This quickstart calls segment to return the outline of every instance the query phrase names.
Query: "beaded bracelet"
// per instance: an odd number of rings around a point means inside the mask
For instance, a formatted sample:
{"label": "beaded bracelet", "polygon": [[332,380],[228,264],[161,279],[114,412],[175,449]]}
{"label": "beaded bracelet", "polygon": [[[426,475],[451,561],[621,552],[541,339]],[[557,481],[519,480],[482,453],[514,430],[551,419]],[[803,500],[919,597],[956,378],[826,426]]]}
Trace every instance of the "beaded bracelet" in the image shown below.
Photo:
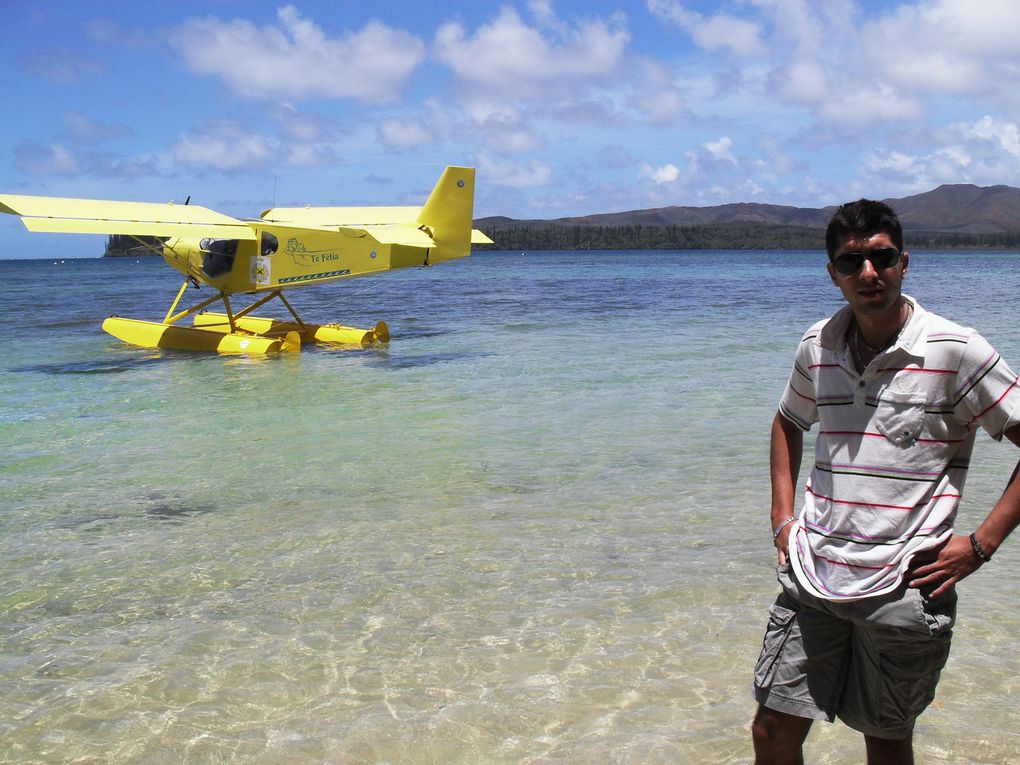
{"label": "beaded bracelet", "polygon": [[992,556],[987,554],[978,540],[975,533],[971,533],[969,537],[974,552],[979,559],[984,563],[989,562]]}

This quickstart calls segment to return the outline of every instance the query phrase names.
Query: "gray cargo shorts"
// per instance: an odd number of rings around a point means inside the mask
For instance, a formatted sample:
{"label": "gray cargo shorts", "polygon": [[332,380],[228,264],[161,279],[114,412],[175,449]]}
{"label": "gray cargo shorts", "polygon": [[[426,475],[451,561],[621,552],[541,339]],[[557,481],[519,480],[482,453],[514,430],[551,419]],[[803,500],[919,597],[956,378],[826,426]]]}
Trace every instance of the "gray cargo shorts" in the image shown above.
{"label": "gray cargo shorts", "polygon": [[933,601],[919,590],[903,586],[889,595],[843,602],[819,599],[801,589],[787,564],[776,569],[783,591],[770,609],[769,620],[754,676],[754,697],[764,707],[806,718],[832,721],[837,717],[853,729],[877,738],[900,739],[911,736],[916,719],[933,699],[941,671],[948,658],[957,600],[955,589]]}

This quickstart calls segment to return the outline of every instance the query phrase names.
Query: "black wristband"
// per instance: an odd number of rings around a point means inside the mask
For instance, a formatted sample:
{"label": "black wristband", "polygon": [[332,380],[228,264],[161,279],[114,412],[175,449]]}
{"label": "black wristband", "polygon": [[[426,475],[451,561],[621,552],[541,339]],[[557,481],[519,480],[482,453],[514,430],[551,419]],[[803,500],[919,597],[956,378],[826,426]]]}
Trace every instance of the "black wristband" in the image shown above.
{"label": "black wristband", "polygon": [[972,547],[976,556],[984,563],[991,561],[991,555],[987,554],[978,540],[975,533],[971,533],[969,537]]}

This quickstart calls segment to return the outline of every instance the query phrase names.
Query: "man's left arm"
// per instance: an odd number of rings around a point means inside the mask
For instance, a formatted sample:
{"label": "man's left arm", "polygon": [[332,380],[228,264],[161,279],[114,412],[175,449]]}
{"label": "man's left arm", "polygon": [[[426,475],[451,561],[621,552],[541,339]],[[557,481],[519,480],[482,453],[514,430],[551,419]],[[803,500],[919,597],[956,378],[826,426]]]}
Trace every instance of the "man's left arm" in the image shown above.
{"label": "man's left arm", "polygon": [[[1020,522],[1020,462],[1018,462],[1002,495],[989,514],[973,533],[985,558],[981,558],[968,535],[955,534],[941,547],[928,556],[921,556],[911,569],[909,585],[915,587],[938,585],[930,597],[937,597],[954,585],[977,570],[999,547]],[[1015,425],[1005,431],[1004,436],[1020,447],[1020,425]]]}

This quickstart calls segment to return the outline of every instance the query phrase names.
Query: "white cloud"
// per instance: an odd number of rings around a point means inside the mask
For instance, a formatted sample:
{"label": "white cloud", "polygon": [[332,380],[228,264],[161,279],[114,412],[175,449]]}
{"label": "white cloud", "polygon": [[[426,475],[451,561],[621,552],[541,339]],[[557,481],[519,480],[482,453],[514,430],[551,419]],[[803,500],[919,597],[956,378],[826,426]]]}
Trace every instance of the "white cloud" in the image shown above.
{"label": "white cloud", "polygon": [[616,14],[602,18],[558,18],[548,0],[536,0],[527,4],[531,15],[526,19],[508,5],[489,21],[472,30],[457,22],[444,23],[435,34],[433,49],[437,60],[449,67],[458,83],[464,107],[478,123],[490,123],[495,115],[504,120],[528,121],[526,129],[509,136],[512,151],[545,144],[538,125],[560,122],[578,126],[604,127],[631,122],[662,124],[675,121],[685,113],[685,103],[670,67],[651,56],[627,54],[631,38],[624,15]]}
{"label": "white cloud", "polygon": [[[896,4],[864,3],[859,0],[752,0],[731,4],[727,13],[694,10],[695,3],[678,0],[645,0],[650,12],[680,29],[709,54],[683,60],[696,62],[690,75],[678,69],[677,80],[711,76],[728,84],[706,97],[685,87],[686,109],[702,118],[720,114],[723,108],[743,109],[744,113],[771,114],[784,105],[806,108],[800,116],[855,130],[868,124],[920,122],[937,108],[931,96],[962,94],[1016,108],[1020,98],[1004,85],[1020,76],[1014,31],[1020,27],[1020,4],[1014,0],[992,0],[978,5],[971,0],[905,0]],[[711,53],[733,51],[737,60],[722,60]]]}
{"label": "white cloud", "polygon": [[276,156],[276,152],[265,137],[248,131],[237,123],[226,121],[217,121],[208,124],[196,132],[182,135],[170,149],[175,161],[181,164],[208,168],[227,173],[243,172],[267,166]]}
{"label": "white cloud", "polygon": [[961,125],[957,127],[964,136],[992,142],[1016,159],[1020,161],[1020,127],[1015,123],[997,119],[987,115],[972,125]]}
{"label": "white cloud", "polygon": [[919,48],[933,37],[938,39],[941,47],[961,52],[1016,55],[1016,31],[1020,26],[1020,5],[1013,0],[982,0],[981,4],[969,0],[926,0],[922,2],[900,4],[888,17],[875,21],[868,32],[879,36],[884,29],[884,39],[892,39],[904,32],[909,33],[899,39],[899,46],[908,50]]}
{"label": "white cloud", "polygon": [[819,114],[827,120],[842,126],[856,128],[867,126],[881,125],[883,121],[904,121],[921,119],[923,110],[919,101],[895,90],[888,84],[880,84],[870,88],[865,88],[844,92],[839,98],[827,101],[819,109]]}
{"label": "white cloud", "polygon": [[46,145],[30,142],[26,142],[14,148],[15,166],[19,171],[27,174],[40,175],[73,176],[81,172],[82,166],[74,152],[62,144],[57,143]]}
{"label": "white cloud", "polygon": [[493,144],[505,152],[521,154],[531,151],[539,147],[540,142],[534,134],[528,129],[519,129],[517,130],[507,130],[496,136],[491,137],[489,142]]}
{"label": "white cloud", "polygon": [[[511,153],[523,153],[539,147],[542,143],[536,135],[534,122],[526,111],[508,102],[473,97],[468,99],[464,111],[471,123],[461,130],[460,136],[469,136],[472,140],[483,144],[496,155]],[[548,111],[545,116],[562,116],[558,112]]]}
{"label": "white cloud", "polygon": [[680,90],[673,80],[672,73],[661,63],[648,57],[641,57],[628,62],[627,72],[632,91],[631,106],[658,124],[672,121],[681,116],[685,109],[685,103]]}
{"label": "white cloud", "polygon": [[548,27],[557,26],[558,22],[552,3],[548,0],[529,0],[527,7],[538,22]]}
{"label": "white cloud", "polygon": [[801,60],[792,62],[787,66],[776,73],[780,88],[784,95],[795,101],[810,103],[821,103],[832,94],[825,69],[817,61]]}
{"label": "white cloud", "polygon": [[487,154],[480,154],[477,162],[479,174],[483,176],[486,183],[494,185],[515,188],[530,188],[548,186],[552,179],[552,170],[548,165],[537,160],[517,162]]}
{"label": "white cloud", "polygon": [[498,122],[509,123],[517,122],[522,119],[522,113],[515,105],[495,99],[473,98],[465,105],[466,114],[476,123]]}
{"label": "white cloud", "polygon": [[621,118],[617,104],[613,99],[606,97],[586,99],[574,99],[566,100],[551,112],[558,121],[569,125],[582,126],[601,125],[599,126],[617,125],[621,123]]}
{"label": "white cloud", "polygon": [[905,51],[883,49],[876,54],[884,66],[886,76],[896,84],[915,90],[949,93],[964,93],[981,87],[986,76],[982,65],[975,59],[968,60],[943,49],[918,49],[904,55]]}
{"label": "white cloud", "polygon": [[706,142],[703,146],[716,160],[729,162],[736,166],[738,163],[732,152],[732,140],[726,136],[722,136],[719,140],[715,141]]}
{"label": "white cloud", "polygon": [[415,148],[429,142],[432,138],[431,132],[425,127],[419,123],[404,119],[386,119],[379,125],[379,132],[380,138],[384,145],[392,148],[401,149]]}
{"label": "white cloud", "polygon": [[674,0],[647,0],[647,7],[654,14],[679,26],[686,31],[699,46],[710,51],[726,49],[739,56],[753,56],[762,53],[764,48],[761,38],[762,30],[758,24],[735,16],[720,14],[707,17],[698,12],[687,9],[683,4]]}
{"label": "white cloud", "polygon": [[923,155],[887,149],[875,150],[863,156],[859,182],[865,188],[883,188],[891,196],[905,195],[927,191],[943,183],[955,183],[968,182],[972,167],[972,160],[969,154],[958,147],[945,147]]}
{"label": "white cloud", "polygon": [[290,167],[320,167],[337,163],[338,159],[336,153],[332,147],[323,144],[307,143],[295,143],[283,147],[282,153],[283,157],[282,163]]}
{"label": "white cloud", "polygon": [[887,188],[894,183],[898,188],[897,193],[914,193],[924,191],[945,183],[972,183],[978,185],[992,185],[1008,182],[1020,172],[1020,125],[1006,120],[986,116],[976,121],[958,123],[938,132],[935,138],[935,146],[928,151],[911,150],[909,146],[899,149],[876,149],[865,156],[862,169],[862,179],[870,185]]}
{"label": "white cloud", "polygon": [[482,141],[493,151],[500,154],[521,154],[532,151],[540,146],[540,141],[526,120],[515,121],[490,121],[474,126],[476,137]]}
{"label": "white cloud", "polygon": [[644,162],[641,166],[640,177],[648,179],[657,184],[666,184],[675,182],[679,177],[680,172],[677,166],[670,163],[657,167]]}
{"label": "white cloud", "polygon": [[13,148],[14,164],[19,172],[33,175],[65,177],[90,176],[101,178],[135,178],[159,175],[158,158],[154,156],[142,156],[126,157],[107,152],[91,150],[79,153],[61,143],[44,144],[32,142],[25,142]]}
{"label": "white cloud", "polygon": [[424,61],[425,45],[421,40],[408,32],[372,20],[360,31],[348,33],[340,38],[330,38],[314,23],[302,18],[294,6],[285,6],[278,11],[279,26],[259,27],[243,18],[226,22],[213,18],[188,20],[172,37],[173,44],[183,55],[190,68],[197,73],[219,76],[235,93],[248,98],[349,98],[378,103],[394,100],[409,76]]}
{"label": "white cloud", "polygon": [[312,142],[321,141],[326,131],[326,121],[316,115],[301,111],[292,103],[285,102],[276,105],[268,111],[278,123],[281,133],[291,140],[306,142]]}
{"label": "white cloud", "polygon": [[1016,71],[1017,31],[1020,27],[1020,4],[1013,0],[984,0],[978,4],[971,0],[928,0],[898,6],[893,12],[866,25],[861,36],[867,56],[879,62],[890,81],[919,91],[942,93],[965,93],[998,86],[1004,73]]}
{"label": "white cloud", "polygon": [[503,96],[549,96],[573,89],[577,81],[603,77],[615,71],[621,62],[629,34],[619,21],[581,20],[570,26],[555,22],[548,2],[532,6],[539,11],[539,26],[528,26],[512,7],[505,6],[495,20],[480,27],[472,35],[458,22],[444,23],[436,33],[434,45],[437,58],[452,70],[458,79],[485,92],[497,91]]}
{"label": "white cloud", "polygon": [[335,145],[326,140],[311,140],[300,135],[294,136],[285,130],[286,137],[270,137],[251,130],[236,121],[226,120],[211,121],[188,133],[182,134],[170,148],[170,153],[174,161],[180,164],[230,174],[257,171],[273,166],[306,167],[319,167],[338,163]]}
{"label": "white cloud", "polygon": [[[798,164],[784,148],[782,141],[775,136],[769,136],[761,139],[759,143],[759,177],[767,177],[774,180],[785,174],[793,172],[798,169]],[[800,166],[799,170],[804,170],[804,166]]]}

